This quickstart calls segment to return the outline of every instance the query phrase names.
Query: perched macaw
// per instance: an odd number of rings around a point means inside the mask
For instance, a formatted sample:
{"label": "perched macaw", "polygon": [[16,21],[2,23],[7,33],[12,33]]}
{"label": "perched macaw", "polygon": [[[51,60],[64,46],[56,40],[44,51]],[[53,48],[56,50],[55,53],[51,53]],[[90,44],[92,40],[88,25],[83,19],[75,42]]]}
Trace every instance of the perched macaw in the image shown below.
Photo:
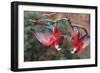
{"label": "perched macaw", "polygon": [[56,50],[61,50],[61,48],[59,48],[60,40],[61,42],[62,35],[58,28],[56,27],[58,26],[54,26],[53,34],[51,35],[49,39],[45,39],[41,41],[42,44],[46,46],[50,46],[53,45]]}
{"label": "perched macaw", "polygon": [[87,46],[89,45],[90,41],[89,36],[85,35],[84,37],[80,38],[80,34],[79,31],[73,39],[73,51],[72,49],[71,53],[81,53],[85,51]]}
{"label": "perched macaw", "polygon": [[57,25],[55,23],[54,26],[49,26],[49,23],[48,26],[45,27],[50,28],[48,29],[52,30],[52,32],[48,31],[44,32],[39,32],[32,30],[34,35],[36,36],[36,37],[41,43],[42,44],[45,46],[49,47],[50,46],[55,46],[53,47],[57,50],[61,50],[61,48],[59,48],[59,46],[62,36],[62,34],[57,27]]}

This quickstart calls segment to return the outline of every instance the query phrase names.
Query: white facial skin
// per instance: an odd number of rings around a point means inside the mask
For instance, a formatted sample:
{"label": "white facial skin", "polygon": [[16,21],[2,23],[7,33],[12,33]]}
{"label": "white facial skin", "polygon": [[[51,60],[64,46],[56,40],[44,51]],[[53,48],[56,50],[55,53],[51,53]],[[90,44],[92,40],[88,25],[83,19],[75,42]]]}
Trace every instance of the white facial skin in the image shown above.
{"label": "white facial skin", "polygon": [[75,53],[76,49],[75,47],[71,52],[72,54]]}
{"label": "white facial skin", "polygon": [[60,46],[59,45],[56,45],[55,48],[59,51],[62,49],[58,47]]}

